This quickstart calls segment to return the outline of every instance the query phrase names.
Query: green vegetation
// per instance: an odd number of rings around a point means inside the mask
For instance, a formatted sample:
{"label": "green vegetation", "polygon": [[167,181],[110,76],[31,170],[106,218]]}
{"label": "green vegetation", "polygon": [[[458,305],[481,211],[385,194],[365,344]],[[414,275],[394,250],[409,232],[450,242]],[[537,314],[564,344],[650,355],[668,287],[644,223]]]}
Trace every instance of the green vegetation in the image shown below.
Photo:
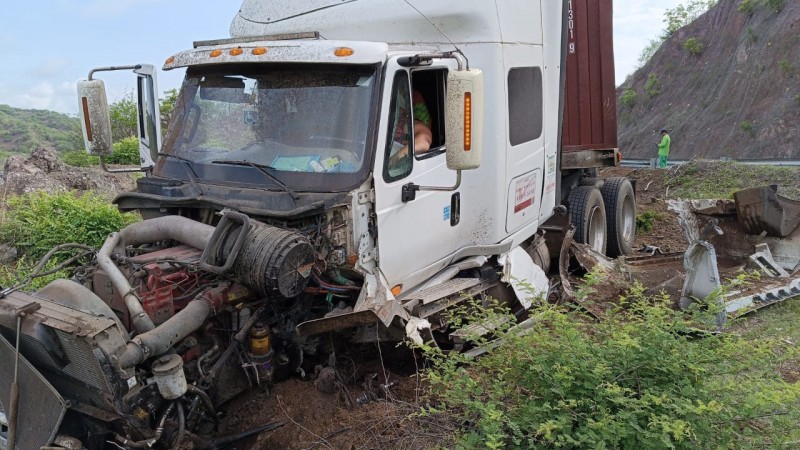
{"label": "green vegetation", "polygon": [[37,192],[7,199],[8,208],[5,214],[5,219],[0,226],[0,241],[12,243],[19,249],[20,253],[31,259],[39,258],[56,245],[67,243],[79,243],[95,247],[101,245],[110,232],[115,231],[137,220],[136,215],[120,213],[116,207],[108,199],[96,194],[88,193],[79,196],[71,192],[52,194]]}
{"label": "green vegetation", "polygon": [[749,15],[754,13],[758,6],[758,0],[742,0],[738,6],[738,11],[745,14]]}
{"label": "green vegetation", "polygon": [[625,89],[621,97],[621,100],[624,105],[631,108],[636,104],[637,98],[637,92],[633,89],[629,88]]}
{"label": "green vegetation", "polygon": [[755,131],[753,122],[745,120],[740,123],[740,127],[744,132],[748,134],[752,137],[755,137]]}
{"label": "green vegetation", "polygon": [[787,59],[784,59],[779,62],[778,66],[781,72],[785,74],[790,74],[794,72],[795,68],[793,64]]}
{"label": "green vegetation", "polygon": [[696,56],[700,55],[704,49],[704,44],[695,38],[692,37],[687,39],[684,43],[684,47],[691,55]]}
{"label": "green vegetation", "polygon": [[685,4],[681,4],[674,8],[666,10],[664,20],[666,27],[658,37],[650,41],[647,46],[643,49],[638,59],[639,67],[646,64],[660,47],[674,32],[693,21],[712,7],[718,3],[718,0],[689,0]]}
{"label": "green vegetation", "polygon": [[28,153],[40,146],[51,146],[60,151],[67,151],[83,148],[79,119],[51,111],[41,110],[16,109],[6,105],[0,105],[0,151]]}
{"label": "green vegetation", "polygon": [[716,162],[700,161],[690,163],[682,166],[675,176],[668,180],[669,192],[669,197],[674,198],[700,199],[707,198],[733,199],[733,192],[744,189],[772,184],[780,185],[779,194],[794,199],[800,199],[800,186],[797,182],[800,172],[799,168],[761,165],[748,165],[732,162]]}
{"label": "green vegetation", "polygon": [[[138,220],[138,216],[134,214],[122,214],[107,199],[96,194],[86,193],[80,196],[70,192],[52,194],[37,192],[8,199],[4,219],[0,224],[0,241],[14,245],[22,255],[14,267],[0,266],[0,286],[9,286],[27,278],[31,273],[35,265],[45,254],[58,245],[72,243],[93,247],[99,247],[110,233]],[[44,267],[45,271],[53,268],[82,252],[72,248],[55,253]],[[35,280],[29,287],[36,289],[57,278],[68,278],[72,275],[65,269]]]}
{"label": "green vegetation", "polygon": [[139,140],[135,135],[130,137],[124,138],[114,143],[112,154],[106,158],[106,162],[112,164],[118,164],[137,165],[140,163],[139,148]]}
{"label": "green vegetation", "polygon": [[[782,366],[797,364],[798,347],[782,335],[745,339],[729,332],[698,338],[691,325],[708,321],[714,311],[694,311],[689,317],[672,309],[669,297],[646,297],[642,286],[636,285],[596,322],[576,313],[545,304],[534,307],[531,313],[536,325],[525,333],[509,331],[506,312],[474,305],[461,310],[460,317],[497,324],[501,344],[484,357],[472,359],[431,346],[422,347],[434,365],[427,375],[435,402],[426,414],[445,413],[460,426],[457,448],[528,448],[778,448],[800,438],[796,424],[800,418],[800,384],[776,374]],[[584,302],[592,302],[592,286],[604,282],[601,274],[590,273],[580,295]],[[476,346],[486,345],[485,339],[473,335]]]}
{"label": "green vegetation", "polygon": [[785,6],[786,0],[764,0],[764,6],[768,8],[770,10],[776,12],[781,12]]}
{"label": "green vegetation", "polygon": [[651,97],[655,97],[660,93],[661,89],[661,83],[657,76],[653,73],[650,73],[647,78],[644,87],[645,92]]}
{"label": "green vegetation", "polygon": [[652,232],[656,220],[660,220],[663,218],[661,214],[655,211],[650,210],[646,210],[636,215],[636,232],[639,233],[646,234]]}
{"label": "green vegetation", "polygon": [[746,31],[746,35],[748,40],[753,43],[757,41],[758,37],[755,33],[752,27],[747,27]]}
{"label": "green vegetation", "polygon": [[75,150],[61,153],[61,157],[64,162],[68,165],[76,167],[87,167],[97,165],[99,165],[99,157],[93,156],[88,155],[85,150]]}
{"label": "green vegetation", "polygon": [[797,104],[800,105],[800,94],[796,94],[798,95],[795,95],[794,99]]}

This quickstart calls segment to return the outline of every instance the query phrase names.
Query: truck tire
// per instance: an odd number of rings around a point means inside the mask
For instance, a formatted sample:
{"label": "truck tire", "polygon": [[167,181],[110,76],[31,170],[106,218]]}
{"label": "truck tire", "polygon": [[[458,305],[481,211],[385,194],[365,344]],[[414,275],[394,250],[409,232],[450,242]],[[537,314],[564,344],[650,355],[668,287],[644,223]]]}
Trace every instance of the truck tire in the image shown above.
{"label": "truck tire", "polygon": [[572,191],[569,196],[569,210],[572,224],[576,230],[573,238],[578,242],[586,244],[594,250],[605,255],[606,245],[606,214],[602,194],[597,188],[590,186],[579,186]]}
{"label": "truck tire", "polygon": [[607,252],[608,256],[613,257],[629,254],[634,244],[636,223],[636,202],[634,190],[629,179],[621,177],[606,179],[601,191],[605,206],[608,229]]}

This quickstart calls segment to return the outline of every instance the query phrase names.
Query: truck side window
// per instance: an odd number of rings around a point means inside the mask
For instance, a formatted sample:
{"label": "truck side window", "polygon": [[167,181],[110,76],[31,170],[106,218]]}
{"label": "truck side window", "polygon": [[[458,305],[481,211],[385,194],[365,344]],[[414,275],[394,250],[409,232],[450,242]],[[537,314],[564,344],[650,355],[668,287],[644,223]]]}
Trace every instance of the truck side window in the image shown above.
{"label": "truck side window", "polygon": [[[426,159],[444,153],[445,149],[445,133],[444,110],[447,73],[447,69],[441,69],[425,69],[412,72],[412,95],[414,120],[423,124],[431,134],[431,142],[427,150],[416,149],[415,159]],[[418,143],[416,135],[414,141]],[[421,132],[427,132],[423,128]]]}
{"label": "truck side window", "polygon": [[543,107],[542,74],[540,67],[520,67],[510,69],[508,75],[509,138],[510,144],[514,146],[537,139],[541,136],[543,124]]}
{"label": "truck side window", "polygon": [[394,78],[390,109],[389,126],[385,156],[384,171],[384,181],[391,182],[406,177],[412,170],[413,160],[412,156],[414,149],[412,109],[408,74],[404,71],[398,71]]}

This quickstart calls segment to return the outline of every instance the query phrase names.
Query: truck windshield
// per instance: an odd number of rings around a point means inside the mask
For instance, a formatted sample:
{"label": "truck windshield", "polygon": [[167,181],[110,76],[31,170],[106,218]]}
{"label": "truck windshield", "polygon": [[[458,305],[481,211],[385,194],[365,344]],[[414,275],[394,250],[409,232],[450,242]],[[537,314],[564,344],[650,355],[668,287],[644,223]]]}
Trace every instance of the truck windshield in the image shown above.
{"label": "truck windshield", "polygon": [[249,164],[223,164],[227,161],[253,163],[266,168],[284,183],[307,190],[315,190],[319,186],[351,185],[365,166],[366,153],[375,80],[374,67],[302,65],[280,66],[237,65],[189,69],[176,105],[162,151],[175,158],[161,157],[153,171],[157,175],[183,179],[188,175],[180,160],[188,161],[198,179],[263,184],[266,178]]}

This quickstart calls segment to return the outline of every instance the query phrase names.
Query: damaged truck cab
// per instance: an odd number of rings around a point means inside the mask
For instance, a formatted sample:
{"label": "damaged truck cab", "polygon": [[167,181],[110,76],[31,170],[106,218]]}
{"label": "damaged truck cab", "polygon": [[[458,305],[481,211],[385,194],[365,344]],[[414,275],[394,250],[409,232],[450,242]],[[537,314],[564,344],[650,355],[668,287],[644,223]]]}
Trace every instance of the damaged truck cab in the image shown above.
{"label": "damaged truck cab", "polygon": [[[565,100],[568,54],[574,51],[575,11],[594,21],[585,1],[470,0],[415,5],[412,2],[316,0],[311,2],[245,0],[231,26],[231,39],[195,42],[193,48],[167,58],[163,70],[186,69],[186,74],[163,143],[158,119],[157,85],[152,65],[97,68],[78,87],[86,150],[102,157],[111,153],[110,120],[100,70],[133,70],[138,80],[140,163],[145,174],[136,189],[114,200],[121,211],[139,211],[143,220],[114,234],[73,280],[62,280],[33,294],[10,292],[0,303],[0,331],[13,338],[16,311],[31,304],[42,306],[23,321],[21,353],[39,373],[56,411],[46,423],[21,427],[19,433],[42,446],[57,436],[45,430],[76,436],[89,448],[103,448],[107,439],[124,448],[173,447],[190,438],[201,449],[215,441],[203,437],[216,419],[215,407],[244,391],[325,363],[340,345],[411,339],[412,341],[447,340],[452,331],[440,314],[445,308],[485,293],[523,311],[550,289],[546,274],[569,221],[576,227],[576,239],[615,256],[631,250],[636,210],[631,183],[627,179],[597,180],[593,168],[617,164],[616,127],[610,144],[576,146],[567,159],[564,111],[581,112]],[[610,1],[599,9],[610,28]],[[591,129],[593,124],[571,123],[571,130]]]}

